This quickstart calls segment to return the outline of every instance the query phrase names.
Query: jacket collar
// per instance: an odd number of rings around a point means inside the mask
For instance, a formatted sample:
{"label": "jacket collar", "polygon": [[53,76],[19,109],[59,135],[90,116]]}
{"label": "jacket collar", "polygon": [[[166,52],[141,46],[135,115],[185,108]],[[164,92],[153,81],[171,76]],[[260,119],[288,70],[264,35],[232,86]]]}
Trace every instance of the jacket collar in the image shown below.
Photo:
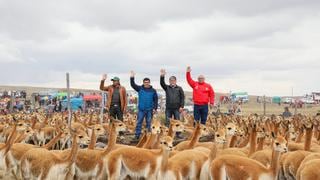
{"label": "jacket collar", "polygon": [[140,86],[144,89],[153,89],[153,87],[151,85],[149,88],[145,88],[144,85]]}

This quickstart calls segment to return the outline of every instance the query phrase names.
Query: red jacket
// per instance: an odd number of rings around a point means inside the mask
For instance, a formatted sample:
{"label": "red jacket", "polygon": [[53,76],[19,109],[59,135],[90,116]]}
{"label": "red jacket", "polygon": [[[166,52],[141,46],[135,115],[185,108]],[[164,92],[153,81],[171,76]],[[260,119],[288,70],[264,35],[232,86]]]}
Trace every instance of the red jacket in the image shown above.
{"label": "red jacket", "polygon": [[187,72],[186,75],[187,81],[189,85],[193,88],[193,98],[194,104],[199,105],[205,105],[209,103],[213,105],[214,103],[215,94],[213,89],[211,85],[206,83],[200,83],[193,80],[192,80],[190,72]]}

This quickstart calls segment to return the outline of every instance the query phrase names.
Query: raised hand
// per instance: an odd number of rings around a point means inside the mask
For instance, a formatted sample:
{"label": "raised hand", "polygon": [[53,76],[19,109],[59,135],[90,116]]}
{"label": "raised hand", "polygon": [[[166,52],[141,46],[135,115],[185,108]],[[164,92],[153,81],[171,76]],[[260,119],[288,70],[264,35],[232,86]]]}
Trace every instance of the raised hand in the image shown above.
{"label": "raised hand", "polygon": [[102,80],[106,80],[107,78],[107,74],[103,74],[102,76]]}
{"label": "raised hand", "polygon": [[191,72],[191,67],[189,65],[187,68],[187,72]]}
{"label": "raised hand", "polygon": [[165,69],[161,69],[160,71],[160,75],[163,76],[167,73],[166,72]]}
{"label": "raised hand", "polygon": [[130,77],[134,77],[135,76],[135,72],[131,70],[130,73]]}

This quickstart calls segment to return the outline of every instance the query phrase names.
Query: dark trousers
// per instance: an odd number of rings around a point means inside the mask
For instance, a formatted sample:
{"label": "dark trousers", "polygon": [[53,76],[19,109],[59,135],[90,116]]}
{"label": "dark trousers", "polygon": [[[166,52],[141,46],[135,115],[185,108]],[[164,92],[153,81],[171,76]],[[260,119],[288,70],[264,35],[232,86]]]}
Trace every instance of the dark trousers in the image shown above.
{"label": "dark trousers", "polygon": [[109,115],[114,118],[114,119],[123,120],[123,113],[121,109],[120,105],[111,105],[109,111]]}
{"label": "dark trousers", "polygon": [[139,110],[138,112],[137,119],[137,123],[135,133],[136,138],[139,138],[141,134],[142,124],[143,124],[143,120],[146,119],[146,127],[149,133],[151,130],[151,124],[153,112],[152,111],[154,110],[150,109],[152,110]]}
{"label": "dark trousers", "polygon": [[180,114],[179,109],[167,109],[167,107],[165,111],[166,119],[166,120],[165,124],[168,128],[170,123],[170,118],[174,117],[175,120],[180,120]]}
{"label": "dark trousers", "polygon": [[208,114],[208,105],[196,105],[195,103],[194,108],[194,120],[197,121],[202,120],[200,121],[201,123],[202,124],[206,124],[206,122]]}

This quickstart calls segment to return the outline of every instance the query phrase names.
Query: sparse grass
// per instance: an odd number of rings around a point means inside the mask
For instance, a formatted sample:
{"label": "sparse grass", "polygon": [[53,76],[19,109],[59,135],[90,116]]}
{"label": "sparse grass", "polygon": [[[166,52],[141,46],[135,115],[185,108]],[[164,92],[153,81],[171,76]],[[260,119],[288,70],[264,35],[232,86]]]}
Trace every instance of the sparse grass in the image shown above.
{"label": "sparse grass", "polygon": [[[248,102],[250,103],[244,104],[242,106],[242,114],[244,115],[253,114],[251,113],[263,114],[263,104],[252,102]],[[277,114],[275,115],[282,114],[283,112],[285,107],[286,107],[290,106],[286,104],[281,104],[280,106],[277,104],[266,103],[266,115]],[[306,105],[308,106],[303,106],[303,108],[297,108],[297,113],[299,113],[309,115],[314,115],[318,112],[320,111],[320,106],[318,105]],[[227,112],[227,105],[223,105],[221,108],[222,113],[223,112]],[[295,110],[294,108],[289,108],[289,109],[293,115]]]}

